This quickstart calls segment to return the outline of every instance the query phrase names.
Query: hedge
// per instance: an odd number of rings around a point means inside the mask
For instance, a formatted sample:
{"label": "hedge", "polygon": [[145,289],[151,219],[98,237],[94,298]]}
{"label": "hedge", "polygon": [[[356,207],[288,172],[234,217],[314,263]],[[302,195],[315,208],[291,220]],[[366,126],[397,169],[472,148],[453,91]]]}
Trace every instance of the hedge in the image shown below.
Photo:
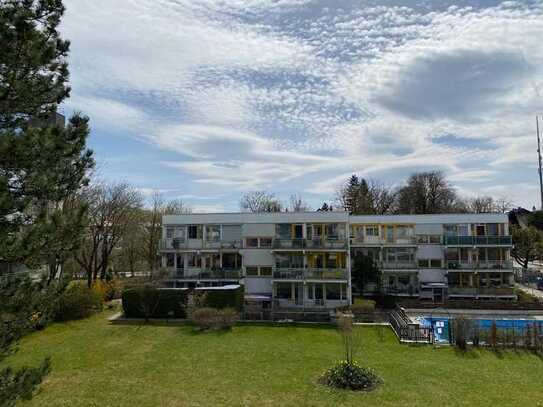
{"label": "hedge", "polygon": [[148,317],[155,318],[186,318],[186,307],[188,290],[147,287],[125,289],[122,294],[122,304],[125,317],[130,318],[145,318],[146,314],[145,310],[148,309],[149,313]]}
{"label": "hedge", "polygon": [[223,288],[219,289],[215,288],[198,288],[196,293],[205,293],[204,307],[207,307],[220,309],[227,308],[233,308],[238,311],[242,311],[244,303],[244,286],[241,285],[235,288]]}

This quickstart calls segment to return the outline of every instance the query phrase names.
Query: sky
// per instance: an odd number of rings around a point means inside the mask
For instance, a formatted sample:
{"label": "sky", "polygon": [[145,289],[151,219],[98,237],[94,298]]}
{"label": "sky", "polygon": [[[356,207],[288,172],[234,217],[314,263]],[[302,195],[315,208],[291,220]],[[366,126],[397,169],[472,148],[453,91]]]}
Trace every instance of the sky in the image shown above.
{"label": "sky", "polygon": [[196,211],[238,211],[240,195],[247,191],[268,190],[286,202],[291,194],[300,194],[314,209],[333,198],[339,185],[353,173],[399,187],[412,171],[443,170],[461,195],[486,195],[509,198],[517,207],[539,205],[535,121],[536,114],[543,114],[543,1],[530,1],[352,0],[92,0],[64,0],[67,10],[60,30],[71,43],[70,65],[72,94],[62,108],[66,115],[78,110],[89,116],[92,129],[89,144],[94,151],[101,179],[112,182],[129,182],[147,196],[158,190],[166,199],[182,199]]}

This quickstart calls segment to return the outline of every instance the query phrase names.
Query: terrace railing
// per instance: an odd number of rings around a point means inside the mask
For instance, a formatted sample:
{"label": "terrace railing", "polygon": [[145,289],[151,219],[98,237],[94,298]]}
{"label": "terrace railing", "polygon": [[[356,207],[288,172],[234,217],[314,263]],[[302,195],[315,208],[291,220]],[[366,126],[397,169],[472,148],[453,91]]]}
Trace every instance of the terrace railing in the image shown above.
{"label": "terrace railing", "polygon": [[512,246],[512,236],[444,236],[444,244],[450,246]]}
{"label": "terrace railing", "polygon": [[512,269],[513,265],[512,261],[506,260],[497,260],[495,261],[466,262],[448,261],[447,264],[447,268],[450,270],[479,270],[477,269],[486,270]]}
{"label": "terrace railing", "polygon": [[307,279],[330,280],[347,280],[347,270],[339,268],[274,268],[273,273],[273,279],[293,279],[300,280]]}
{"label": "terrace railing", "polygon": [[170,278],[176,279],[195,280],[209,279],[216,280],[239,280],[242,274],[240,269],[178,269],[170,274]]}

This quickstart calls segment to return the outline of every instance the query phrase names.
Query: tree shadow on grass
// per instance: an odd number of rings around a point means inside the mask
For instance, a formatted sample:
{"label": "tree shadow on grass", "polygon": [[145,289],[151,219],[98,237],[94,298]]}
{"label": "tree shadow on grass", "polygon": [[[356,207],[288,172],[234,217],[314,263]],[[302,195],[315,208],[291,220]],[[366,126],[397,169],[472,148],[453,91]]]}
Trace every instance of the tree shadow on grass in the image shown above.
{"label": "tree shadow on grass", "polygon": [[480,358],[480,354],[477,349],[471,348],[464,350],[457,347],[455,347],[454,351],[456,356],[461,358],[468,359],[476,359]]}

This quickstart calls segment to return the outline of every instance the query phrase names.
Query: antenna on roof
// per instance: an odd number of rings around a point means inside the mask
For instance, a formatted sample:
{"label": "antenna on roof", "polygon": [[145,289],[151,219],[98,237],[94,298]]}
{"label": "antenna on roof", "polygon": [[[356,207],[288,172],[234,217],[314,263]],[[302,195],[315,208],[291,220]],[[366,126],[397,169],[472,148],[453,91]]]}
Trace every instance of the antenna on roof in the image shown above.
{"label": "antenna on roof", "polygon": [[539,180],[540,186],[541,206],[541,210],[543,210],[543,178],[542,167],[541,146],[540,140],[539,129],[538,116],[536,116],[536,129],[538,145],[538,150],[537,148],[538,156],[538,164]]}

